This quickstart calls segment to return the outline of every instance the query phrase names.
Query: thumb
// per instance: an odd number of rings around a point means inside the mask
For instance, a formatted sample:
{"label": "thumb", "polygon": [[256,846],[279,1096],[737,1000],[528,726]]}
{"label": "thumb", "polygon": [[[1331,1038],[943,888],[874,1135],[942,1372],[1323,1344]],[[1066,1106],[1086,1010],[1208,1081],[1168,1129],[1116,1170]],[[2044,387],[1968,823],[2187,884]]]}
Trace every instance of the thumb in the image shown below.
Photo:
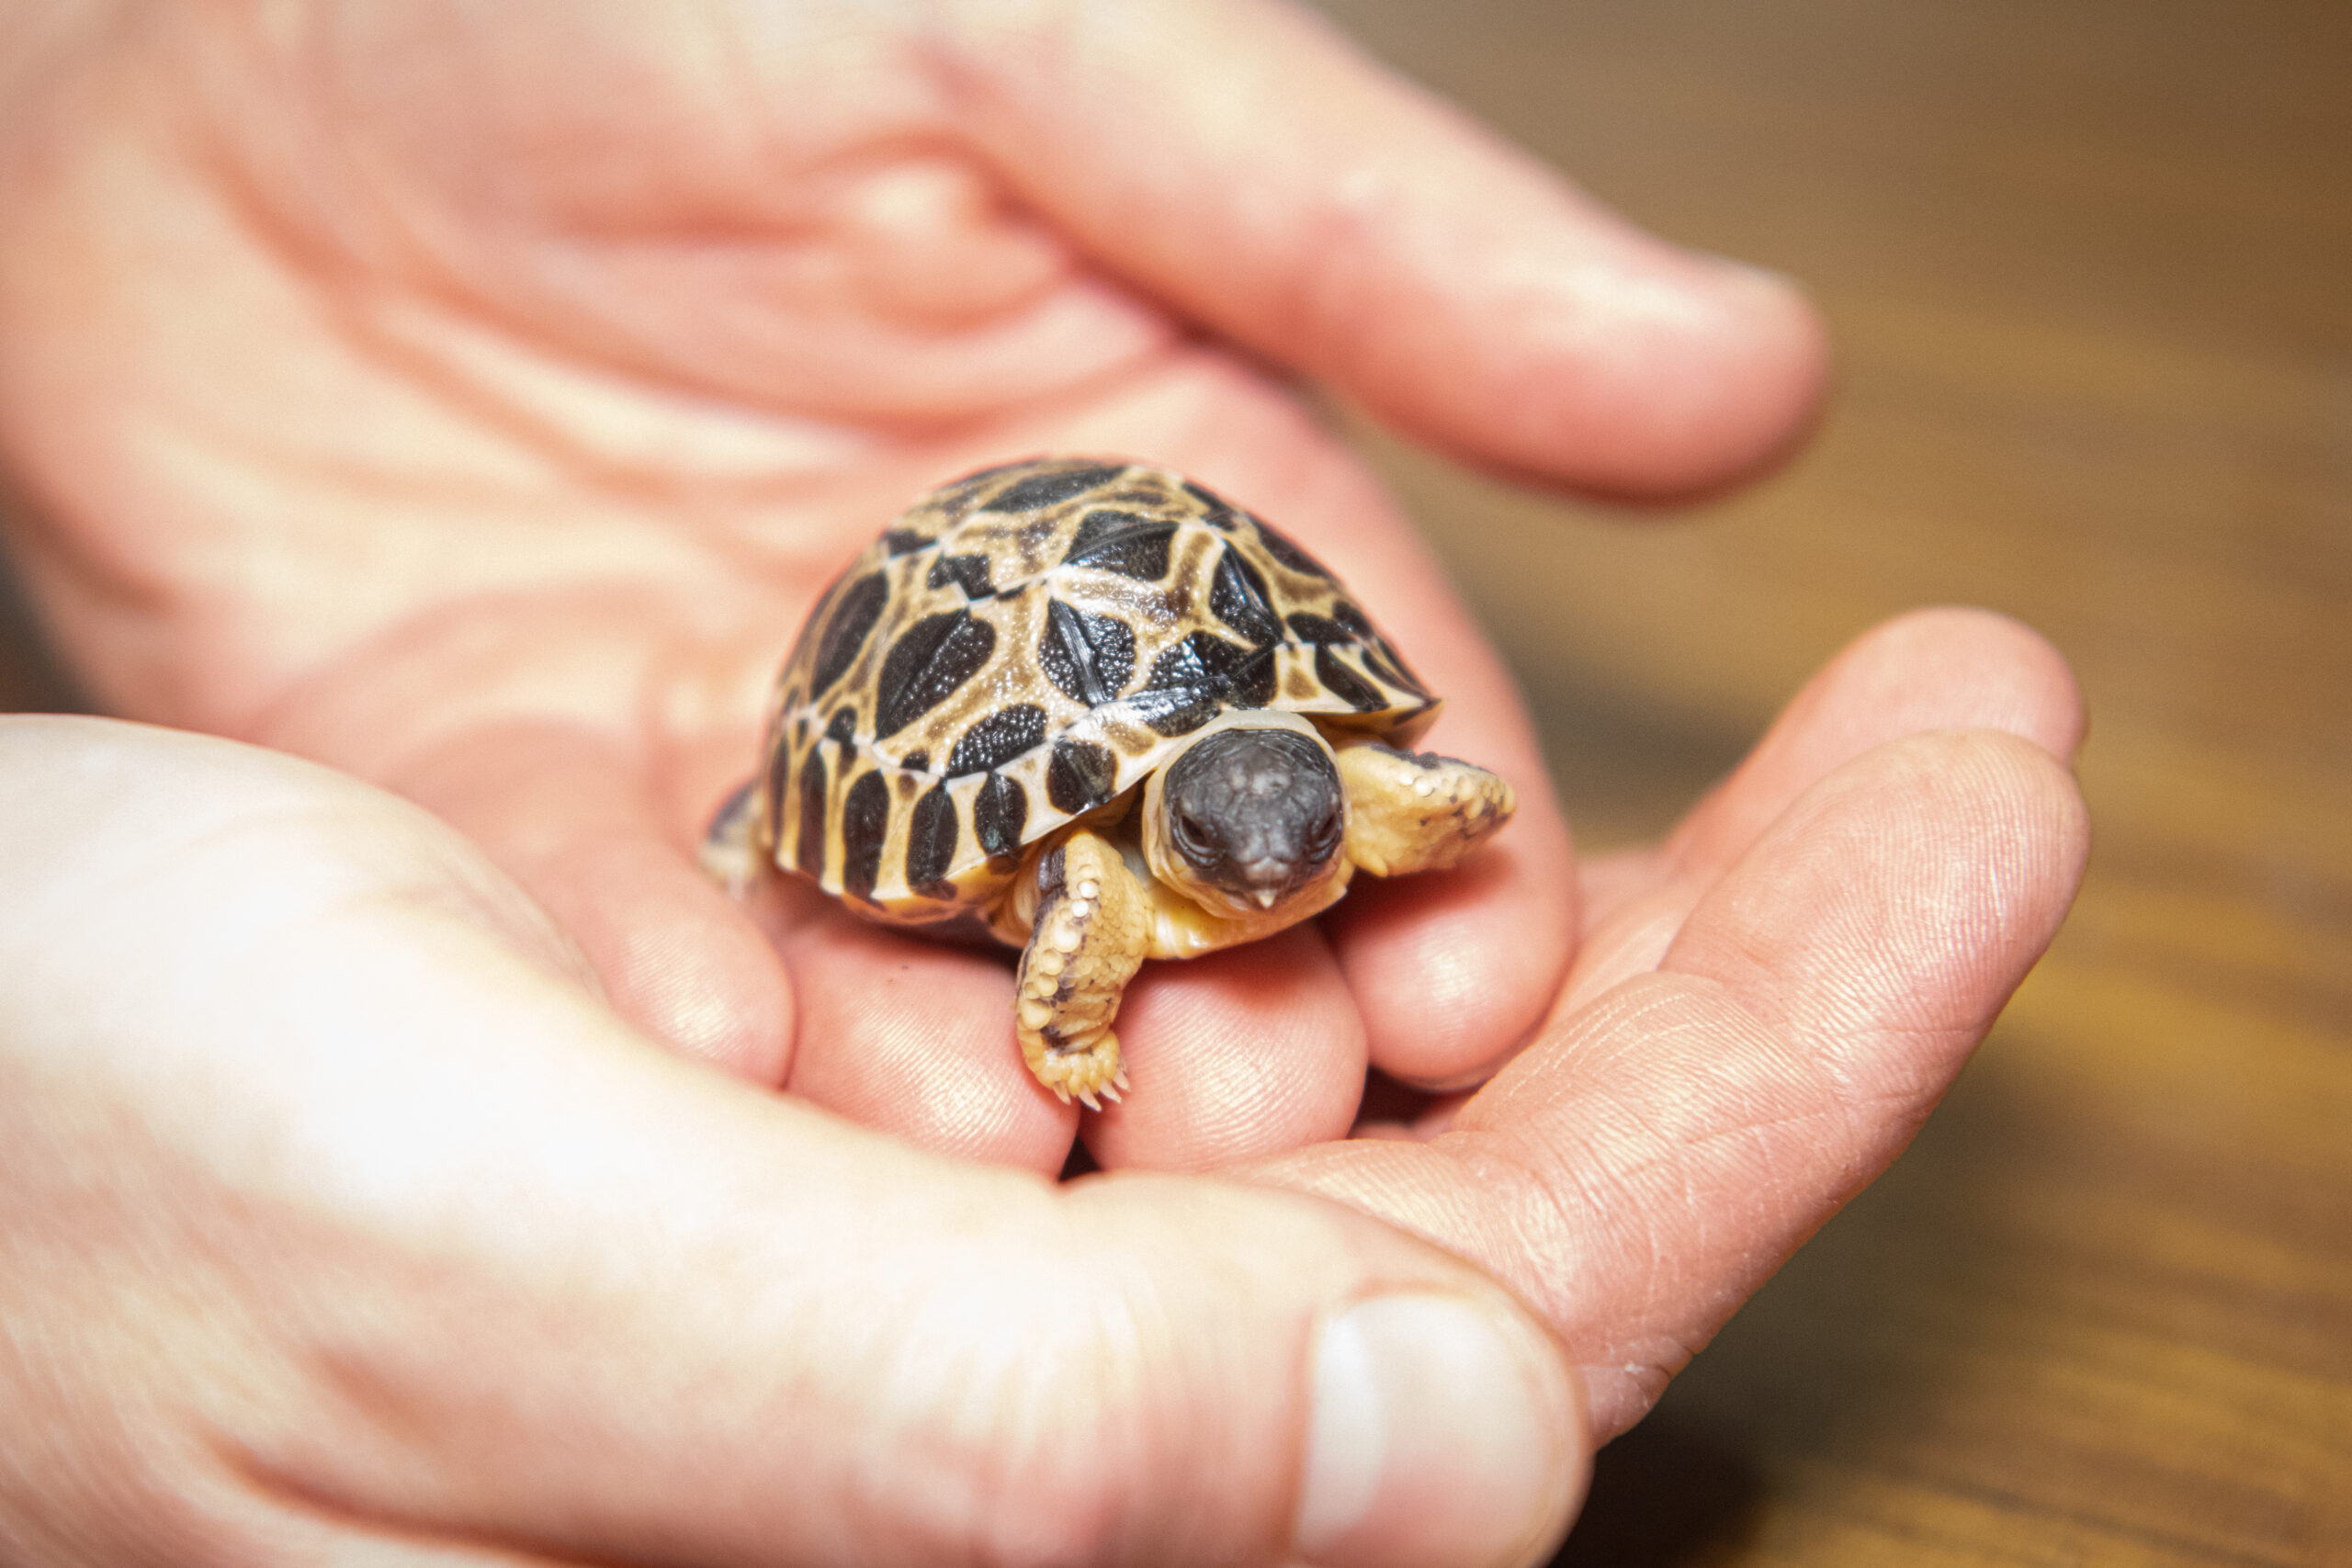
{"label": "thumb", "polygon": [[1143,0],[1131,6],[1052,6],[1035,32],[1005,28],[998,6],[969,6],[954,79],[970,126],[1022,193],[1120,271],[1259,351],[1326,378],[1413,434],[1477,461],[1602,491],[1650,497],[1720,486],[1773,460],[1804,432],[1822,390],[1826,357],[1820,321],[1785,280],[1667,245],[1616,217],[1525,153],[1366,58],[1322,20],[1270,0]]}
{"label": "thumb", "polygon": [[[1460,1264],[1345,1211],[1207,1181],[1106,1180],[1065,1190],[1026,1176],[941,1161],[654,1054],[536,971],[519,987],[469,981],[432,994],[411,974],[366,1003],[416,998],[473,1036],[435,1067],[409,1048],[400,1079],[366,1096],[365,1129],[314,1128],[319,1148],[422,1143],[458,1100],[503,1137],[493,1165],[478,1145],[405,1177],[428,1290],[379,1294],[356,1314],[300,1288],[333,1334],[300,1349],[395,1405],[397,1421],[308,1425],[243,1445],[309,1493],[461,1539],[522,1540],[555,1556],[727,1562],[1180,1562],[1495,1563],[1537,1560],[1564,1529],[1585,1463],[1581,1402],[1553,1343],[1501,1292]],[[312,1172],[314,1190],[371,1183],[368,1171]]]}
{"label": "thumb", "polygon": [[[11,1296],[12,1343],[76,1348],[21,1382],[0,1363],[0,1423],[28,1397],[56,1438],[0,1481],[0,1546],[27,1505],[53,1540],[116,1542],[178,1562],[865,1562],[1174,1561],[1491,1563],[1537,1561],[1565,1529],[1589,1459],[1577,1386],[1548,1336],[1484,1275],[1367,1218],[1309,1198],[1199,1180],[1125,1178],[1064,1186],[927,1156],[674,1057],[633,1033],[583,989],[541,919],[455,835],[392,798],[266,752],[117,727],[53,720],[2,729],[10,807],[0,839],[30,897],[0,924],[0,956],[45,992],[0,1009],[0,1066],[23,1089],[0,1106],[0,1260],[27,1289]],[[152,1428],[128,1477],[104,1484],[130,1394]]]}

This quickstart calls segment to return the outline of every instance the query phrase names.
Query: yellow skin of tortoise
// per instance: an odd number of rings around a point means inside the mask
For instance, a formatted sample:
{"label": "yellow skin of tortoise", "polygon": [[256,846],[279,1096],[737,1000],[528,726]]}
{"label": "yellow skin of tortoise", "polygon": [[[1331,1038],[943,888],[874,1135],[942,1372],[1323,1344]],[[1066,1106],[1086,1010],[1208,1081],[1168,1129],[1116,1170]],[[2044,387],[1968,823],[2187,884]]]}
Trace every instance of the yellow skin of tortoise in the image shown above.
{"label": "yellow skin of tortoise", "polygon": [[[850,566],[816,608],[776,682],[760,773],[723,809],[704,849],[705,864],[738,890],[772,866],[808,876],[859,914],[898,926],[980,928],[1023,952],[1015,1006],[1015,1035],[1032,1072],[1058,1096],[1092,1105],[1127,1086],[1112,1026],[1124,987],[1145,958],[1185,958],[1270,934],[1329,908],[1359,869],[1382,876],[1449,866],[1510,816],[1510,785],[1471,763],[1403,751],[1439,707],[1328,571],[1268,525],[1172,471],[1115,458],[1045,458],[970,475],[917,500]],[[1344,795],[1344,846],[1317,875],[1276,898],[1242,899],[1204,882],[1168,843],[1159,783],[1186,749],[1230,728],[1287,728],[1313,739],[1337,768]]]}

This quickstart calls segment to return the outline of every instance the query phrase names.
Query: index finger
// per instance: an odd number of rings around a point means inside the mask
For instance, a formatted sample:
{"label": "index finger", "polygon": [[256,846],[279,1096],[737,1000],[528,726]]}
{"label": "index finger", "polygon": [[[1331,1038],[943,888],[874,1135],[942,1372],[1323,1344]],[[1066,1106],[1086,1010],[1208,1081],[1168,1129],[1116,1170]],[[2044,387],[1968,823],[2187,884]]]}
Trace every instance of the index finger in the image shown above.
{"label": "index finger", "polygon": [[1053,6],[1034,28],[1007,28],[1000,6],[948,30],[960,118],[1023,197],[1123,275],[1252,348],[1326,378],[1419,438],[1490,465],[1593,491],[1654,496],[1718,488],[1772,462],[1804,433],[1826,377],[1821,324],[1786,280],[1678,249],[1643,232],[1457,110],[1378,65],[1305,9],[1246,1],[1150,0],[1141,5]]}
{"label": "index finger", "polygon": [[1434,1239],[1497,1273],[1536,1303],[1586,1368],[1599,1431],[1629,1427],[1744,1297],[1902,1149],[2053,933],[2077,886],[2088,840],[2079,795],[2050,753],[2013,735],[1978,730],[1915,737],[1873,750],[1825,778],[1782,815],[1696,907],[1658,972],[1632,977],[1562,1021],[1464,1107],[1450,1130],[1429,1144],[1368,1140],[1325,1145],[1259,1168],[1259,1176],[1348,1201]]}

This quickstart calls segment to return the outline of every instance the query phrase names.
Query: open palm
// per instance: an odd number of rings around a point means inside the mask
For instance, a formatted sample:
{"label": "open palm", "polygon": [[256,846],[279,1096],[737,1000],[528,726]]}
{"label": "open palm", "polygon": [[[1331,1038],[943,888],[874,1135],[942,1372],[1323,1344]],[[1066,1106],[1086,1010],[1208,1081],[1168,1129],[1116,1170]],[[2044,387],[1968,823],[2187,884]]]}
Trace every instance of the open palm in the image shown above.
{"label": "open palm", "polygon": [[[1487,460],[1602,488],[1655,492],[1716,483],[1769,457],[1805,413],[1819,370],[1810,319],[1779,285],[1645,241],[1300,18],[1258,6],[1042,7],[1022,18],[832,1],[803,5],[153,7],[87,50],[59,45],[45,89],[22,104],[0,212],[0,414],[46,520],[24,543],[30,575],[68,656],[110,708],[299,750],[393,786],[466,829],[565,921],[623,1011],[695,1055],[954,1149],[1053,1168],[1074,1121],[1016,1068],[1001,963],[868,931],[787,892],[754,923],[701,883],[686,852],[715,803],[751,766],[763,688],[815,595],[906,498],[967,468],[1045,450],[1140,454],[1199,474],[1331,559],[1450,704],[1434,743],[1505,773],[1526,803],[1520,824],[1470,870],[1355,897],[1344,919],[1186,967],[1152,965],[1125,1025],[1143,1096],[1096,1140],[1101,1157],[1194,1165],[1287,1147],[1347,1128],[1366,1062],[1423,1085],[1475,1081],[1521,1041],[1557,991],[1577,924],[1568,840],[1509,680],[1396,510],[1264,365],[1308,368],[1428,437]],[[1156,1068],[1182,1039],[1224,1046],[1187,1052],[1184,1090]]]}

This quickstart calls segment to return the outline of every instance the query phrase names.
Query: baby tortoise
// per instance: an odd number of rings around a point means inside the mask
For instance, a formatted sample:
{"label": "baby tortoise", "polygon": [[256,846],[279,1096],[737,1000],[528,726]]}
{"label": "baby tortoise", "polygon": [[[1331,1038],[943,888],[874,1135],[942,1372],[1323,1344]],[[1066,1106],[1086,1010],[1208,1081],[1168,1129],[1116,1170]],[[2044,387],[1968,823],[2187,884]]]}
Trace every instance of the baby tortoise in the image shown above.
{"label": "baby tortoise", "polygon": [[777,680],[759,772],[719,810],[703,851],[706,867],[741,892],[771,863],[801,874],[861,914],[907,927],[975,924],[1023,952],[1016,1000],[1016,1036],[1032,1072],[1058,1096],[1094,1107],[1127,1085],[1112,1026],[1125,987],[1145,958],[1187,958],[1277,932],[1333,905],[1357,869],[1384,876],[1451,866],[1513,813],[1510,784],[1471,763],[1407,750],[1440,706],[1326,569],[1273,528],[1176,472],[1121,458],[1049,457],[984,469],[922,496],[857,558],[818,604]]}

